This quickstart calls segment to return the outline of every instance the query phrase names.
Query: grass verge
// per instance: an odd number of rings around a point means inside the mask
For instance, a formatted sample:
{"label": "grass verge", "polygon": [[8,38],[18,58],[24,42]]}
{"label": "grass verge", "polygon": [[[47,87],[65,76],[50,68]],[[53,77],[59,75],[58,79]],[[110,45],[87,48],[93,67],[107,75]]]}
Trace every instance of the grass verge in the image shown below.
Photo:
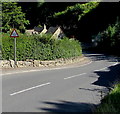
{"label": "grass verge", "polygon": [[111,112],[112,113],[117,112],[115,113],[120,113],[120,103],[119,105],[120,99],[120,83],[118,84],[116,84],[113,90],[106,96],[104,98],[101,103],[97,108],[95,111],[95,112],[99,112],[99,113],[103,114],[107,112]]}

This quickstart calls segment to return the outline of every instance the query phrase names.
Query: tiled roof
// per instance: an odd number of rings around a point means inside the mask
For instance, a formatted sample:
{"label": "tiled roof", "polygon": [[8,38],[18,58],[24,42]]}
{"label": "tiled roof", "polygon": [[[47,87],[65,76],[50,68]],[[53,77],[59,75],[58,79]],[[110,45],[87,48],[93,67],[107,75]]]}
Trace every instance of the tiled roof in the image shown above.
{"label": "tiled roof", "polygon": [[34,27],[34,30],[38,32],[43,32],[41,31],[45,28],[41,27]]}

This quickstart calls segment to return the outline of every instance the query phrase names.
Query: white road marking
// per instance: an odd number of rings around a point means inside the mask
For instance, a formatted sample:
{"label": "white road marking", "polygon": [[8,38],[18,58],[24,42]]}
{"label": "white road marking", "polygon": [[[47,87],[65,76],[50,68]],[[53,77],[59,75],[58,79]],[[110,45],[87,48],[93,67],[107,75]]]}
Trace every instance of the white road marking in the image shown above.
{"label": "white road marking", "polygon": [[83,73],[81,74],[75,75],[68,77],[64,78],[65,80],[68,79],[76,77],[87,74],[88,73]]}
{"label": "white road marking", "polygon": [[19,94],[30,90],[44,86],[51,84],[50,82],[47,83],[39,85],[29,88],[16,92],[15,92],[9,95],[11,96]]}
{"label": "white road marking", "polygon": [[119,64],[117,61],[116,63],[111,66],[114,66],[116,65]]}
{"label": "white road marking", "polygon": [[101,71],[109,68],[107,67],[103,67],[105,68],[102,68],[98,70],[93,70],[96,71],[94,72]]}
{"label": "white road marking", "polygon": [[94,56],[104,56],[105,58],[105,55],[103,54],[89,54],[87,55]]}
{"label": "white road marking", "polygon": [[79,66],[79,67],[88,65],[92,63],[94,61],[90,61],[90,62]]}
{"label": "white road marking", "polygon": [[91,62],[78,66],[74,66],[70,67],[72,66],[58,68],[52,68],[48,70],[55,70],[64,69],[71,68],[75,68],[84,66],[88,65],[92,63],[92,61],[89,61]]}
{"label": "white road marking", "polygon": [[94,70],[95,72],[105,70],[106,71],[110,71],[108,67],[114,66],[118,64],[119,64],[117,60],[116,59],[117,62],[113,64],[103,68],[96,70]]}

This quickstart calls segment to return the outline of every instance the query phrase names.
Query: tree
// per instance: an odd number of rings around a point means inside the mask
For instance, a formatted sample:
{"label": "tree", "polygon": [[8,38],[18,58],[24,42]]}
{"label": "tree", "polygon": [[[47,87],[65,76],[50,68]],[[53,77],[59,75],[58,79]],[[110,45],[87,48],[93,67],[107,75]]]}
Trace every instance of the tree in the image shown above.
{"label": "tree", "polygon": [[67,8],[65,10],[55,13],[51,16],[50,15],[49,20],[52,26],[53,25],[58,25],[62,27],[62,28],[69,37],[74,36],[76,37],[77,29],[78,31],[79,24],[83,18],[84,17],[92,11],[94,10],[92,9],[97,9],[95,8],[99,6],[99,2],[88,2],[86,3],[76,3],[75,5],[71,6],[67,6]]}
{"label": "tree", "polygon": [[27,13],[26,14],[26,18],[28,18],[30,22],[30,25],[26,26],[26,27],[30,29],[31,27],[31,29],[40,24],[40,25],[44,25],[45,24],[48,26],[46,27],[53,26],[49,24],[51,24],[49,21],[49,17],[51,16],[56,12],[62,11],[66,9],[67,6],[70,6],[76,4],[75,2],[40,2],[42,0],[37,0],[35,1],[40,1],[38,2],[18,2],[18,6],[19,4],[22,8],[23,12]]}
{"label": "tree", "polygon": [[97,44],[97,48],[101,50],[105,50],[103,51],[107,50],[107,52],[113,53],[119,55],[120,55],[118,50],[120,50],[120,22],[118,17],[117,20],[114,24],[110,24],[104,31],[100,32],[95,36],[93,36],[94,43],[95,41]]}
{"label": "tree", "polygon": [[25,30],[25,25],[28,25],[29,24],[29,20],[26,20],[25,15],[25,13],[23,13],[21,7],[16,5],[18,4],[15,2],[5,2],[3,3],[2,4],[2,28],[3,32],[6,32],[10,30],[10,28],[13,28],[14,27],[18,29],[22,32]]}

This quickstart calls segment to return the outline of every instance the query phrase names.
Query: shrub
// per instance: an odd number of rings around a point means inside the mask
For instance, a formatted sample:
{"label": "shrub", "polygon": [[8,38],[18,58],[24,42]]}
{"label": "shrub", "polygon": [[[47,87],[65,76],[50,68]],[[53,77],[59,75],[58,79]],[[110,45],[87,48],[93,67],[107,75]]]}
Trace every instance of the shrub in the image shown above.
{"label": "shrub", "polygon": [[120,107],[119,103],[120,99],[120,84],[117,84],[114,89],[114,90],[110,92],[108,96],[107,96],[103,99],[101,104],[96,110],[96,112],[100,112],[102,114],[106,112],[115,112],[120,113]]}
{"label": "shrub", "polygon": [[107,29],[102,32],[100,32],[95,36],[93,36],[94,41],[98,43],[98,48],[99,46],[101,50],[102,49],[107,50],[105,49],[113,51],[115,52],[115,51],[120,49],[120,22],[118,19],[115,24],[109,25]]}
{"label": "shrub", "polygon": [[[68,58],[72,57],[79,56],[82,54],[82,50],[79,42],[76,40],[66,38],[60,39],[55,39],[51,38],[51,35],[42,35],[44,36],[39,35],[35,35],[29,36],[25,34],[20,34],[20,36],[21,37],[17,38],[17,45],[16,43],[17,51],[17,60],[24,60],[28,59],[39,60],[51,60],[61,58]],[[2,59],[7,59],[5,60],[14,59],[14,38],[10,38],[8,33],[3,33],[2,36]]]}

